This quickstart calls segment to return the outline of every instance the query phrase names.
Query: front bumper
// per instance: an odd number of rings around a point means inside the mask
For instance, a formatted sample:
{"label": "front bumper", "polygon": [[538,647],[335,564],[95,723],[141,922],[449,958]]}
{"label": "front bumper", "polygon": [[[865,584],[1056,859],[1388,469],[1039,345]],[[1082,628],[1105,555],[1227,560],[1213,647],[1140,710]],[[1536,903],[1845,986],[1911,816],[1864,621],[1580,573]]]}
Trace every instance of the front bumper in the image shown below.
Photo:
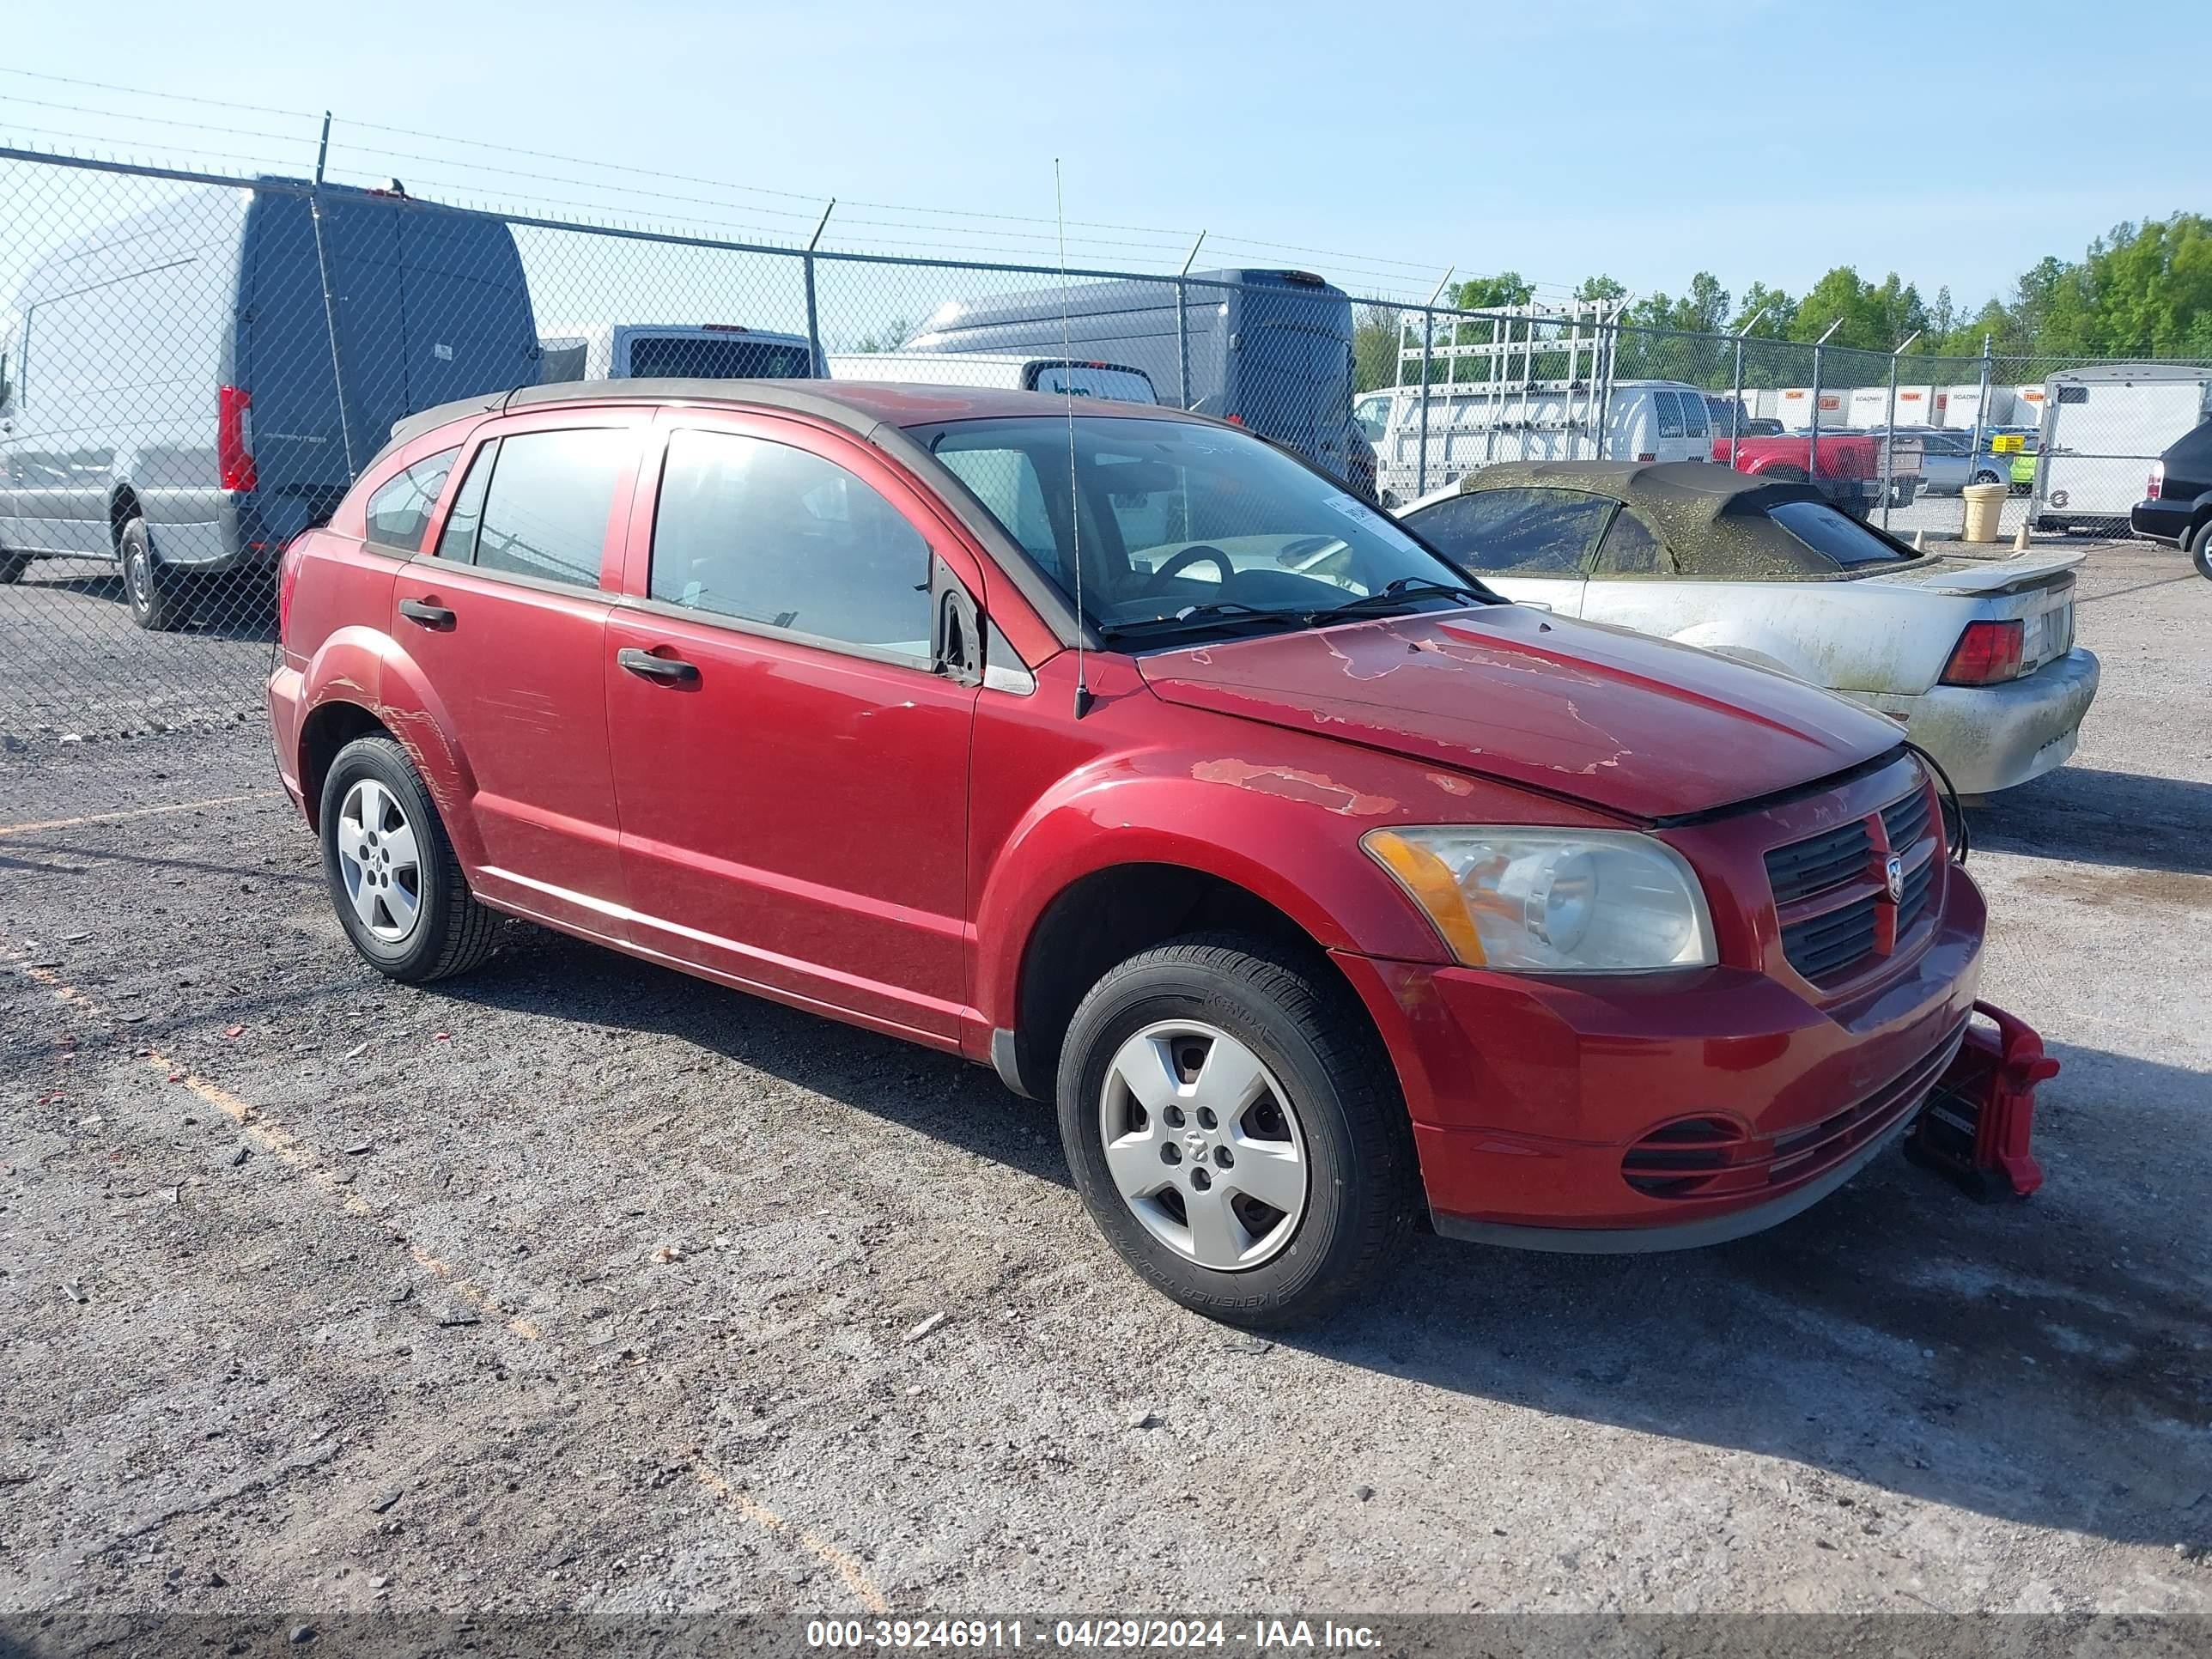
{"label": "front bumper", "polygon": [[1844,695],[1902,720],[1909,738],[1936,757],[1961,794],[1985,794],[2017,786],[2060,765],[2071,755],[2100,683],[2100,665],[2094,653],[2078,647],[2019,679],[1996,685],[1977,687],[1938,685],[1918,696],[1850,692]]}
{"label": "front bumper", "polygon": [[[1986,912],[1972,881],[1952,870],[1929,939],[1908,965],[1841,1001],[1823,1005],[1777,977],[1745,968],[1716,967],[1667,985],[1632,979],[1546,979],[1344,955],[1335,958],[1382,1030],[1407,1101],[1429,1203],[1439,1232],[1541,1249],[1586,1251],[1654,1250],[1700,1246],[1776,1224],[1826,1196],[1902,1132],[1955,1051],[1976,995]],[[1657,1128],[1690,1120],[1724,1122],[1741,1132],[1735,1161],[1713,1176],[1663,1194],[1632,1184],[1626,1161]]]}

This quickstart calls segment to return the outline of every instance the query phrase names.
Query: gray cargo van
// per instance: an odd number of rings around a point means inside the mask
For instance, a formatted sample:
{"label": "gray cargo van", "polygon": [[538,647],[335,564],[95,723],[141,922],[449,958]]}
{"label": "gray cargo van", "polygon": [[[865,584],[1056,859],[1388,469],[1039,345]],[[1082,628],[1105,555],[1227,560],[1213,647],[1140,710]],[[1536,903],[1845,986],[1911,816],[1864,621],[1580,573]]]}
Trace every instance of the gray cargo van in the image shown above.
{"label": "gray cargo van", "polygon": [[56,250],[30,270],[9,315],[7,388],[0,396],[0,580],[16,580],[36,557],[92,557],[118,561],[133,619],[149,629],[176,627],[219,577],[265,574],[289,537],[325,518],[399,417],[445,402],[538,380],[538,351],[531,302],[513,235],[500,220],[411,203],[396,192],[324,186],[318,226],[303,183],[270,178],[250,186],[189,186],[163,207],[94,230]]}
{"label": "gray cargo van", "polygon": [[1101,280],[948,302],[930,316],[900,352],[1032,354],[1101,359],[1137,369],[1148,378],[1162,400],[1233,421],[1291,448],[1371,500],[1374,494],[1375,453],[1352,417],[1353,319],[1349,296],[1316,275],[1293,270],[1238,269],[1192,273],[1181,330],[1172,281]]}

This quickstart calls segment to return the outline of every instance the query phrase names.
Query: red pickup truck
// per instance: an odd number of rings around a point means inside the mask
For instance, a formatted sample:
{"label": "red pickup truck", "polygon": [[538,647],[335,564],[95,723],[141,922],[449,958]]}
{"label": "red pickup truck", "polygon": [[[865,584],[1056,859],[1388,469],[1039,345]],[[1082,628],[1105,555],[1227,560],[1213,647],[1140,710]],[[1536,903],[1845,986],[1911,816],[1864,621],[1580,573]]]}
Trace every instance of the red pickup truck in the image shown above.
{"label": "red pickup truck", "polygon": [[[1817,470],[1809,434],[1715,439],[1712,459],[1742,471],[1778,482],[1812,482],[1842,510],[1862,519],[1880,504],[1884,485],[1883,447],[1889,440],[1878,434],[1852,432],[1821,433],[1818,441]],[[1917,445],[1898,442],[1890,461],[1889,478],[1901,504],[1908,504],[1917,492],[1919,468]]]}

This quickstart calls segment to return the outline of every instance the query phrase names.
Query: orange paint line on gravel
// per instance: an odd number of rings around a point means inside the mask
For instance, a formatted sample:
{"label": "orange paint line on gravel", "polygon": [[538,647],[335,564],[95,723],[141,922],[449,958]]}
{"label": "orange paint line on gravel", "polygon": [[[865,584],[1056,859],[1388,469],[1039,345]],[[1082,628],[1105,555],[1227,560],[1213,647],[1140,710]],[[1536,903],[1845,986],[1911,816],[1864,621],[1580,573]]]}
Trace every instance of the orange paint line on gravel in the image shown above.
{"label": "orange paint line on gravel", "polygon": [[847,1585],[870,1613],[886,1613],[890,1610],[887,1599],[857,1559],[807,1528],[802,1528],[738,1490],[695,1451],[693,1455],[695,1473],[702,1485],[744,1518],[769,1533],[792,1535],[809,1553],[837,1571]]}
{"label": "orange paint line on gravel", "polygon": [[[315,1150],[267,1116],[264,1110],[204,1078],[198,1076],[156,1049],[144,1054],[148,1066],[170,1081],[178,1083],[234,1121],[258,1150],[279,1160],[350,1215],[363,1220],[378,1220],[374,1207],[337,1177]],[[409,1240],[406,1248],[416,1264],[446,1284],[455,1295],[482,1313],[500,1320],[517,1335],[533,1340],[542,1337],[540,1328],[526,1318],[506,1316],[490,1292],[428,1250]],[[52,970],[15,957],[8,960],[27,977],[52,992],[58,1000],[91,1017],[106,1019],[106,1010]]]}
{"label": "orange paint line on gravel", "polygon": [[243,794],[107,813],[0,826],[0,837],[120,822],[193,811],[264,799],[283,792],[275,789],[261,789]]}

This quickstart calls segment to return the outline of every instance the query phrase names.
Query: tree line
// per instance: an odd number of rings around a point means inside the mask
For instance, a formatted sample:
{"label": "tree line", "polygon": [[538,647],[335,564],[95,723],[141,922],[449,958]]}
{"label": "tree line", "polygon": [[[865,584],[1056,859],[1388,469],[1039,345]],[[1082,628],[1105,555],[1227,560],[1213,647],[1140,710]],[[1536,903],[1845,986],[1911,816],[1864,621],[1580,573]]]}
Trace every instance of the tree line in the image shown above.
{"label": "tree line", "polygon": [[[1911,357],[1978,358],[1985,343],[1999,357],[2212,358],[2212,219],[2179,212],[2166,219],[2124,222],[2093,241],[2078,261],[2046,257],[2020,276],[2010,292],[1972,310],[1957,304],[1947,285],[1929,297],[1894,271],[1876,283],[1848,265],[1833,268],[1801,295],[1756,281],[1736,297],[1711,272],[1698,271],[1681,295],[1657,292],[1630,300],[1626,286],[1607,274],[1588,276],[1573,291],[1576,300],[1626,305],[1622,319],[1637,331],[1623,335],[1615,372],[1623,377],[1670,377],[1718,386],[1733,377],[1734,346],[1715,338],[1674,339],[1668,336],[1745,336],[1747,384],[1794,383],[1809,372],[1808,347],[1832,327],[1830,384],[1863,384],[1881,359],[1917,332],[1899,371],[1903,381],[1957,379],[1949,366],[1911,366]],[[1399,383],[1400,313],[1372,306],[1355,323],[1355,372],[1361,390]],[[1458,283],[1449,298],[1461,310],[1527,305],[1534,286],[1515,271]],[[1479,342],[1489,338],[1489,324],[1461,322],[1436,337]]]}

